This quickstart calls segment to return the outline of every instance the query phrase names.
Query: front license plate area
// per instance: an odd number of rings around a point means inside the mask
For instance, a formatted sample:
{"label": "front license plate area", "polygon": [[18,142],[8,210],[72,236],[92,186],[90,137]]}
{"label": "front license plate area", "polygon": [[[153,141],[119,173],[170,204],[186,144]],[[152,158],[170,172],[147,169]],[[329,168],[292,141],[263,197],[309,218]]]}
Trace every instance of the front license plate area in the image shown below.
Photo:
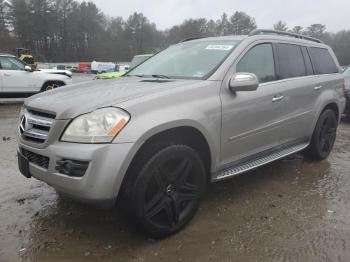
{"label": "front license plate area", "polygon": [[25,157],[19,152],[18,153],[18,166],[21,173],[21,174],[27,178],[30,178],[31,176],[29,170],[29,160]]}

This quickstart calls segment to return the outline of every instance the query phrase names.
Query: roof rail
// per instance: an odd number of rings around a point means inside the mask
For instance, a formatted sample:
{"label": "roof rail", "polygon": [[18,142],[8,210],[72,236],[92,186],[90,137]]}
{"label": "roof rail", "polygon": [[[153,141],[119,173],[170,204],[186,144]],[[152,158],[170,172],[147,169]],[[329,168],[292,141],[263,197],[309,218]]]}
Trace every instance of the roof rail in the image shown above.
{"label": "roof rail", "polygon": [[323,43],[321,40],[311,37],[293,33],[281,31],[274,30],[268,29],[258,29],[253,31],[248,35],[250,36],[266,34],[270,34],[286,36],[295,37],[295,38],[307,40],[319,43]]}
{"label": "roof rail", "polygon": [[192,37],[181,40],[180,43],[190,41],[199,39],[206,38],[206,36],[195,36],[197,37]]}

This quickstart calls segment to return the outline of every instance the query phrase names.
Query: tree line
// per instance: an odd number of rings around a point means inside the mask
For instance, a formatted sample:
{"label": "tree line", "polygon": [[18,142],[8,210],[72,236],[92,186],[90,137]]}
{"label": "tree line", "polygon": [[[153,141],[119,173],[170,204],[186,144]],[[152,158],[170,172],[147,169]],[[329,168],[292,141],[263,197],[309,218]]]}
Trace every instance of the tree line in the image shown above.
{"label": "tree line", "polygon": [[[50,62],[90,61],[94,60],[107,61],[128,61],[137,54],[158,52],[169,45],[190,37],[203,36],[245,35],[258,27],[254,18],[243,12],[235,12],[231,15],[224,13],[216,20],[203,18],[187,20],[166,30],[158,30],[156,25],[141,13],[133,13],[126,20],[121,17],[108,17],[92,2],[79,2],[75,0],[0,0],[0,52],[14,52],[16,47],[22,47],[29,48],[39,61]],[[319,38],[328,44],[332,46],[341,63],[345,65],[350,64],[350,31],[345,30],[335,33],[327,32],[325,24],[314,24],[307,27],[297,26],[290,29],[284,21],[278,21],[273,27],[277,30],[293,32]]]}

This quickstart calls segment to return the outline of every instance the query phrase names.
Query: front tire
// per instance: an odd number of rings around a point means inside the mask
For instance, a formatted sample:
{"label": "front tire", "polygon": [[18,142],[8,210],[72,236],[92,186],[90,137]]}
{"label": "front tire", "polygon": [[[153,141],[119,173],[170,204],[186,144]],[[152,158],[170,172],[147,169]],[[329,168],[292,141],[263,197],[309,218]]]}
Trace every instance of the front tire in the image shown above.
{"label": "front tire", "polygon": [[336,138],[336,133],[338,125],[338,120],[336,115],[334,111],[330,109],[326,109],[321,115],[316,125],[310,144],[305,153],[307,157],[313,160],[317,161],[326,159],[332,151]]}
{"label": "front tire", "polygon": [[206,171],[202,159],[196,151],[187,145],[169,145],[161,148],[158,152],[148,155],[149,151],[143,153],[148,156],[143,163],[136,163],[136,166],[140,164],[140,169],[133,172],[127,183],[124,196],[124,200],[127,205],[127,210],[135,224],[143,233],[153,238],[162,238],[175,233],[184,227],[193,217],[198,207],[202,195],[205,190],[206,184]]}
{"label": "front tire", "polygon": [[48,91],[53,90],[61,86],[64,86],[64,84],[59,82],[51,82],[44,84],[43,88],[42,86],[41,92],[44,92]]}

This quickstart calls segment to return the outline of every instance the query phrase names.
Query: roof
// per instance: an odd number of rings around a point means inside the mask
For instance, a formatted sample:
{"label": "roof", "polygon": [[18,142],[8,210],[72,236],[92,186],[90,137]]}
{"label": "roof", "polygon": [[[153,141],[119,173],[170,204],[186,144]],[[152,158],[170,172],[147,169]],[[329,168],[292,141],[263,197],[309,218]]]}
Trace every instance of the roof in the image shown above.
{"label": "roof", "polygon": [[14,57],[14,55],[6,53],[0,53],[0,56],[9,56]]}
{"label": "roof", "polygon": [[223,41],[228,40],[226,41],[233,40],[239,41],[244,39],[248,37],[247,35],[227,35],[229,36],[225,36],[209,37],[194,37],[186,39],[180,42],[197,41]]}
{"label": "roof", "polygon": [[305,44],[323,46],[325,45],[321,40],[307,36],[292,33],[273,30],[258,29],[253,31],[248,35],[234,35],[214,37],[194,37],[186,39],[180,42],[195,41],[226,41],[224,40],[231,41],[241,41],[245,39],[255,39],[253,40],[262,39],[267,39],[288,41],[301,43]]}
{"label": "roof", "polygon": [[275,30],[265,29],[259,29],[252,31],[249,35],[249,36],[260,35],[271,35],[286,36],[299,39],[302,39],[318,43],[324,43],[320,40],[309,36],[305,36],[305,35],[288,32]]}
{"label": "roof", "polygon": [[142,54],[138,55],[133,56],[135,57],[149,57],[154,55],[152,54]]}

